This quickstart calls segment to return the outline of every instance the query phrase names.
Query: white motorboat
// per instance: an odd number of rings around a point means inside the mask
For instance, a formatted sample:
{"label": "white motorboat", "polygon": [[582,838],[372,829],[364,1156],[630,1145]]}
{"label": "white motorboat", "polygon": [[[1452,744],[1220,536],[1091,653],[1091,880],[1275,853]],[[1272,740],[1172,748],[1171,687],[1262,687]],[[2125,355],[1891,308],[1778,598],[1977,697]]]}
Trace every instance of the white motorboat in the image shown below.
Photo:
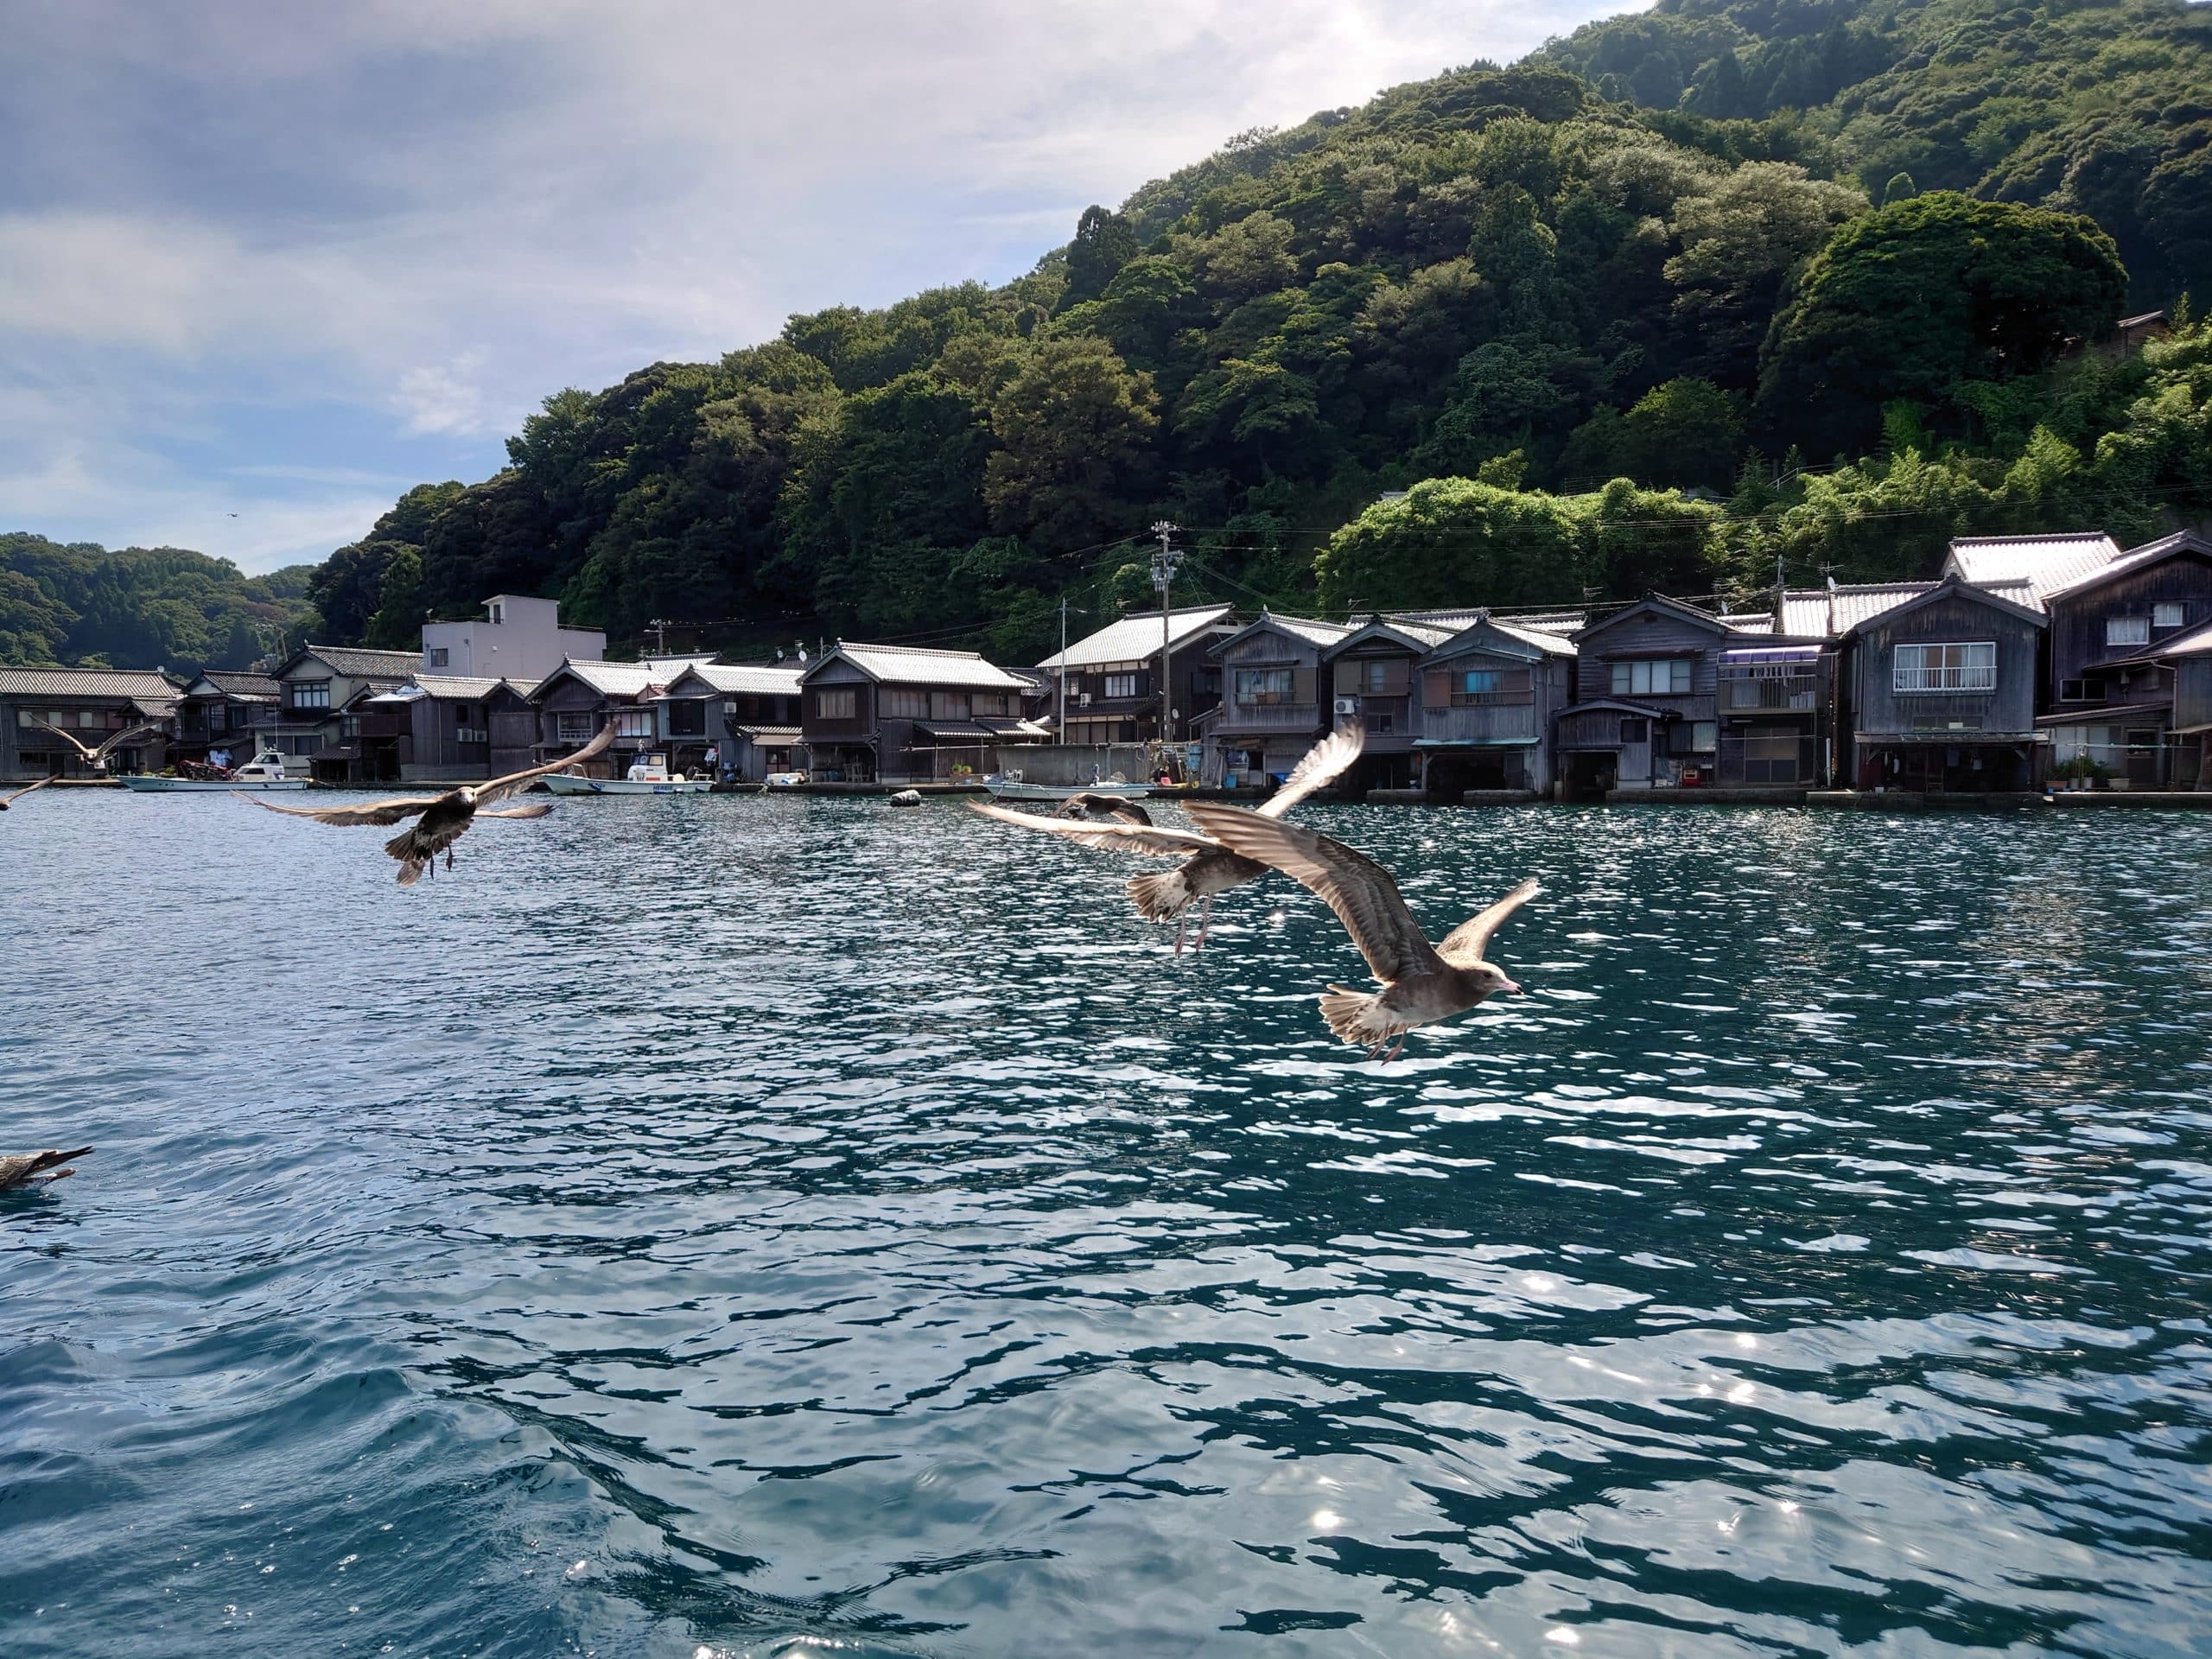
{"label": "white motorboat", "polygon": [[138,792],[206,792],[235,791],[251,792],[305,790],[309,785],[308,778],[285,773],[285,757],[275,749],[264,749],[255,754],[251,761],[223,777],[198,778],[172,775],[126,774],[118,779],[129,790]]}
{"label": "white motorboat", "polygon": [[1062,802],[1081,794],[1142,798],[1150,795],[1152,785],[1143,783],[1131,783],[1119,776],[1090,783],[1070,785],[1048,785],[1027,782],[1018,770],[988,776],[983,779],[985,787],[995,799]]}
{"label": "white motorboat", "polygon": [[626,776],[617,779],[599,779],[569,773],[552,773],[543,779],[548,791],[559,795],[676,795],[709,792],[713,786],[712,779],[669,775],[664,755],[652,754],[632,765]]}

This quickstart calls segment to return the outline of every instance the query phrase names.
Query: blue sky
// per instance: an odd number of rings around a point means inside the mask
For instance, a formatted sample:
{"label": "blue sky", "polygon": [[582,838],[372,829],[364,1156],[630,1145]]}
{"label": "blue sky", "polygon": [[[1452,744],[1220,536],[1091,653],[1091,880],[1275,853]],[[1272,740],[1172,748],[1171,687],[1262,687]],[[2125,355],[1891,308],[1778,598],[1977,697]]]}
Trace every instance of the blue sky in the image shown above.
{"label": "blue sky", "polygon": [[1476,58],[1509,59],[1618,4],[1487,0],[813,0],[795,7],[734,0],[0,0],[0,525],[75,541],[192,546],[258,570],[316,557],[360,535],[398,493],[423,480],[483,477],[503,462],[503,436],[547,394],[569,384],[597,388],[655,359],[702,359],[772,336],[786,314],[837,303],[880,304],[930,285],[1014,276],[1069,234],[1086,203],[1111,202],[1252,124],[1283,124]]}

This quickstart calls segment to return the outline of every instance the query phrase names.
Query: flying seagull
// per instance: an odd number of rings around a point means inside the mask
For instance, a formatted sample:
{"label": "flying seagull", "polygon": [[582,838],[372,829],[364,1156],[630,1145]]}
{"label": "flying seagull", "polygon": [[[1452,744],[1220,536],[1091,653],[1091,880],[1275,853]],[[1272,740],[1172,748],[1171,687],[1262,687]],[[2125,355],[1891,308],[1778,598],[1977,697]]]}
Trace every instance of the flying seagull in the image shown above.
{"label": "flying seagull", "polygon": [[40,779],[4,797],[0,797],[0,811],[5,811],[17,800],[29,794],[44,787],[54,781],[52,776]]}
{"label": "flying seagull", "polygon": [[359,805],[316,809],[282,806],[244,791],[232,791],[235,797],[271,810],[338,826],[391,825],[415,817],[418,822],[385,843],[385,851],[402,864],[397,880],[403,887],[414,885],[443,851],[448,869],[454,865],[450,847],[478,817],[533,820],[550,813],[551,803],[533,803],[497,810],[493,805],[547,774],[565,771],[606,751],[615,734],[611,722],[584,747],[554,762],[518,772],[481,785],[460,786],[435,798],[397,798]]}
{"label": "flying seagull", "polygon": [[[1202,900],[1197,948],[1205,943],[1213,901],[1221,893],[1265,875],[1267,864],[1236,854],[1210,836],[1141,823],[1079,823],[1022,813],[993,804],[971,804],[977,812],[1022,827],[1050,832],[1091,847],[1185,861],[1173,871],[1132,878],[1126,889],[1141,913],[1155,924],[1177,919],[1176,954],[1182,953],[1189,906]],[[1364,745],[1364,726],[1352,722],[1317,743],[1258,813],[1272,821],[1338,777],[1359,757]]]}
{"label": "flying seagull", "polygon": [[89,1146],[68,1151],[48,1150],[35,1154],[0,1155],[0,1192],[41,1185],[73,1175],[76,1171],[68,1166],[71,1160],[86,1156],[94,1149]]}
{"label": "flying seagull", "polygon": [[67,730],[43,721],[33,722],[41,728],[62,738],[75,748],[87,766],[97,772],[105,773],[109,755],[124,742],[148,734],[160,732],[159,722],[144,722],[110,735],[95,748],[89,747]]}
{"label": "flying seagull", "polygon": [[1192,803],[1188,810],[1205,831],[1237,854],[1277,868],[1323,899],[1335,912],[1384,990],[1365,995],[1333,983],[1320,1001],[1323,1017],[1344,1041],[1368,1045],[1368,1058],[1395,1058],[1407,1031],[1456,1015],[1501,992],[1518,993],[1522,988],[1483,955],[1491,938],[1510,915],[1541,890],[1538,880],[1529,879],[1432,947],[1387,869],[1340,842],[1295,825],[1216,804]]}

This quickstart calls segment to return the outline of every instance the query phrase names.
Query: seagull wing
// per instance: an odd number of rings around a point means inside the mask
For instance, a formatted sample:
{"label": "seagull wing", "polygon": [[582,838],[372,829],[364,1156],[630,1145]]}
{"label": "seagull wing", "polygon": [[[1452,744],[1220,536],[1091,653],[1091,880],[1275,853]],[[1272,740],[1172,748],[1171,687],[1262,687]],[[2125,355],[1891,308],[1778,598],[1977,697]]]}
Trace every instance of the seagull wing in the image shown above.
{"label": "seagull wing", "polygon": [[474,816],[480,817],[525,820],[541,818],[550,814],[555,808],[550,801],[526,803],[514,807],[478,810]]}
{"label": "seagull wing", "polygon": [[602,753],[611,746],[615,734],[612,721],[581,749],[553,762],[514,772],[477,787],[473,791],[479,810],[505,799],[542,777],[564,771]]}
{"label": "seagull wing", "polygon": [[110,736],[102,742],[93,754],[95,760],[104,759],[115,749],[125,742],[148,734],[160,732],[160,722],[146,721]]}
{"label": "seagull wing", "polygon": [[1541,891],[1540,881],[1531,877],[1455,930],[1436,946],[1438,954],[1452,967],[1471,968],[1484,960],[1484,953],[1491,937],[1513,912]]}
{"label": "seagull wing", "polygon": [[35,1154],[0,1156],[0,1191],[29,1184],[34,1179],[58,1179],[74,1173],[64,1166],[75,1159],[89,1154],[94,1148],[86,1147],[67,1151],[48,1150]]}
{"label": "seagull wing", "polygon": [[1288,823],[1212,803],[1193,802],[1185,809],[1203,830],[1231,851],[1280,870],[1324,899],[1336,914],[1377,978],[1387,982],[1441,967],[1436,952],[1412,916],[1389,871],[1345,844]]}
{"label": "seagull wing", "polygon": [[35,721],[35,726],[62,739],[70,744],[88,764],[95,759],[95,752],[87,747],[69,732],[45,721]]}
{"label": "seagull wing", "polygon": [[54,780],[50,777],[40,779],[0,799],[0,810],[3,810],[24,796],[47,786]]}
{"label": "seagull wing", "polygon": [[1203,836],[1169,828],[1121,823],[1109,823],[1060,819],[1020,812],[993,804],[970,802],[971,810],[988,817],[1026,829],[1045,831],[1091,848],[1165,858],[1185,857],[1194,853],[1218,850],[1217,844]]}
{"label": "seagull wing", "polygon": [[1294,806],[1332,783],[1359,758],[1363,750],[1366,733],[1363,722],[1352,721],[1318,742],[1300,762],[1280,789],[1256,810],[1261,816],[1280,818]]}
{"label": "seagull wing", "polygon": [[391,825],[423,813],[442,798],[415,798],[390,799],[365,804],[319,808],[283,806],[244,791],[232,791],[234,797],[269,810],[336,826]]}

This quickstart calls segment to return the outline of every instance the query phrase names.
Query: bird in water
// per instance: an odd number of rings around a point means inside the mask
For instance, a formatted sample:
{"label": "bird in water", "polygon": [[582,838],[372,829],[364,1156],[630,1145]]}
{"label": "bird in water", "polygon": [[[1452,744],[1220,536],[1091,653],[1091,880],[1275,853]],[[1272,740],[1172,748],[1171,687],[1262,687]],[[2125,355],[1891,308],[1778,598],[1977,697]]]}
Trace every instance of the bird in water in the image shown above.
{"label": "bird in water", "polygon": [[38,780],[23,788],[0,798],[0,811],[7,810],[14,803],[25,796],[45,787],[55,780],[51,776]]}
{"label": "bird in water", "polygon": [[1128,798],[1095,791],[1083,791],[1071,797],[1058,807],[1053,816],[1063,818],[1105,820],[1111,819],[1142,826],[1150,826],[1154,821],[1145,809]]}
{"label": "bird in water", "polygon": [[[993,804],[974,804],[974,810],[1007,823],[1060,836],[1093,848],[1184,860],[1173,871],[1132,878],[1126,887],[1139,912],[1154,923],[1178,922],[1175,954],[1182,954],[1190,907],[1199,905],[1199,927],[1193,950],[1205,944],[1215,898],[1266,874],[1267,864],[1241,855],[1205,834],[1153,825],[1141,808],[1116,799],[1107,810],[1122,822],[1074,822],[1019,812]],[[1277,791],[1258,808],[1259,815],[1273,820],[1336,779],[1356,761],[1364,747],[1364,727],[1354,721],[1313,746]]]}
{"label": "bird in water", "polygon": [[397,880],[404,887],[414,885],[442,851],[449,870],[454,862],[451,847],[477,817],[528,819],[542,818],[552,810],[550,803],[531,803],[497,810],[494,804],[548,774],[566,771],[607,751],[615,734],[611,722],[582,748],[556,761],[512,773],[480,785],[460,786],[436,797],[397,798],[363,804],[323,808],[299,808],[279,805],[253,795],[232,791],[236,798],[277,812],[335,826],[390,825],[416,817],[417,822],[385,844],[385,852],[402,864]]}
{"label": "bird in water", "polygon": [[67,1151],[49,1150],[34,1154],[0,1155],[0,1192],[41,1185],[71,1176],[75,1172],[70,1161],[89,1154],[94,1148],[86,1147]]}
{"label": "bird in water", "polygon": [[1319,1001],[1323,1016],[1334,1033],[1346,1042],[1367,1045],[1369,1059],[1394,1059],[1402,1049],[1405,1032],[1452,1017],[1501,993],[1519,994],[1522,988],[1484,956],[1490,941],[1508,917],[1541,890],[1536,879],[1528,880],[1433,945],[1415,921],[1389,871],[1344,843],[1295,825],[1216,804],[1193,803],[1188,810],[1203,830],[1224,846],[1284,873],[1329,904],[1384,989],[1363,994],[1334,983]]}
{"label": "bird in water", "polygon": [[127,741],[148,734],[159,733],[162,728],[158,722],[143,722],[110,735],[96,747],[88,747],[66,729],[43,721],[33,722],[40,728],[61,738],[78,752],[86,766],[97,773],[105,774],[111,754]]}

